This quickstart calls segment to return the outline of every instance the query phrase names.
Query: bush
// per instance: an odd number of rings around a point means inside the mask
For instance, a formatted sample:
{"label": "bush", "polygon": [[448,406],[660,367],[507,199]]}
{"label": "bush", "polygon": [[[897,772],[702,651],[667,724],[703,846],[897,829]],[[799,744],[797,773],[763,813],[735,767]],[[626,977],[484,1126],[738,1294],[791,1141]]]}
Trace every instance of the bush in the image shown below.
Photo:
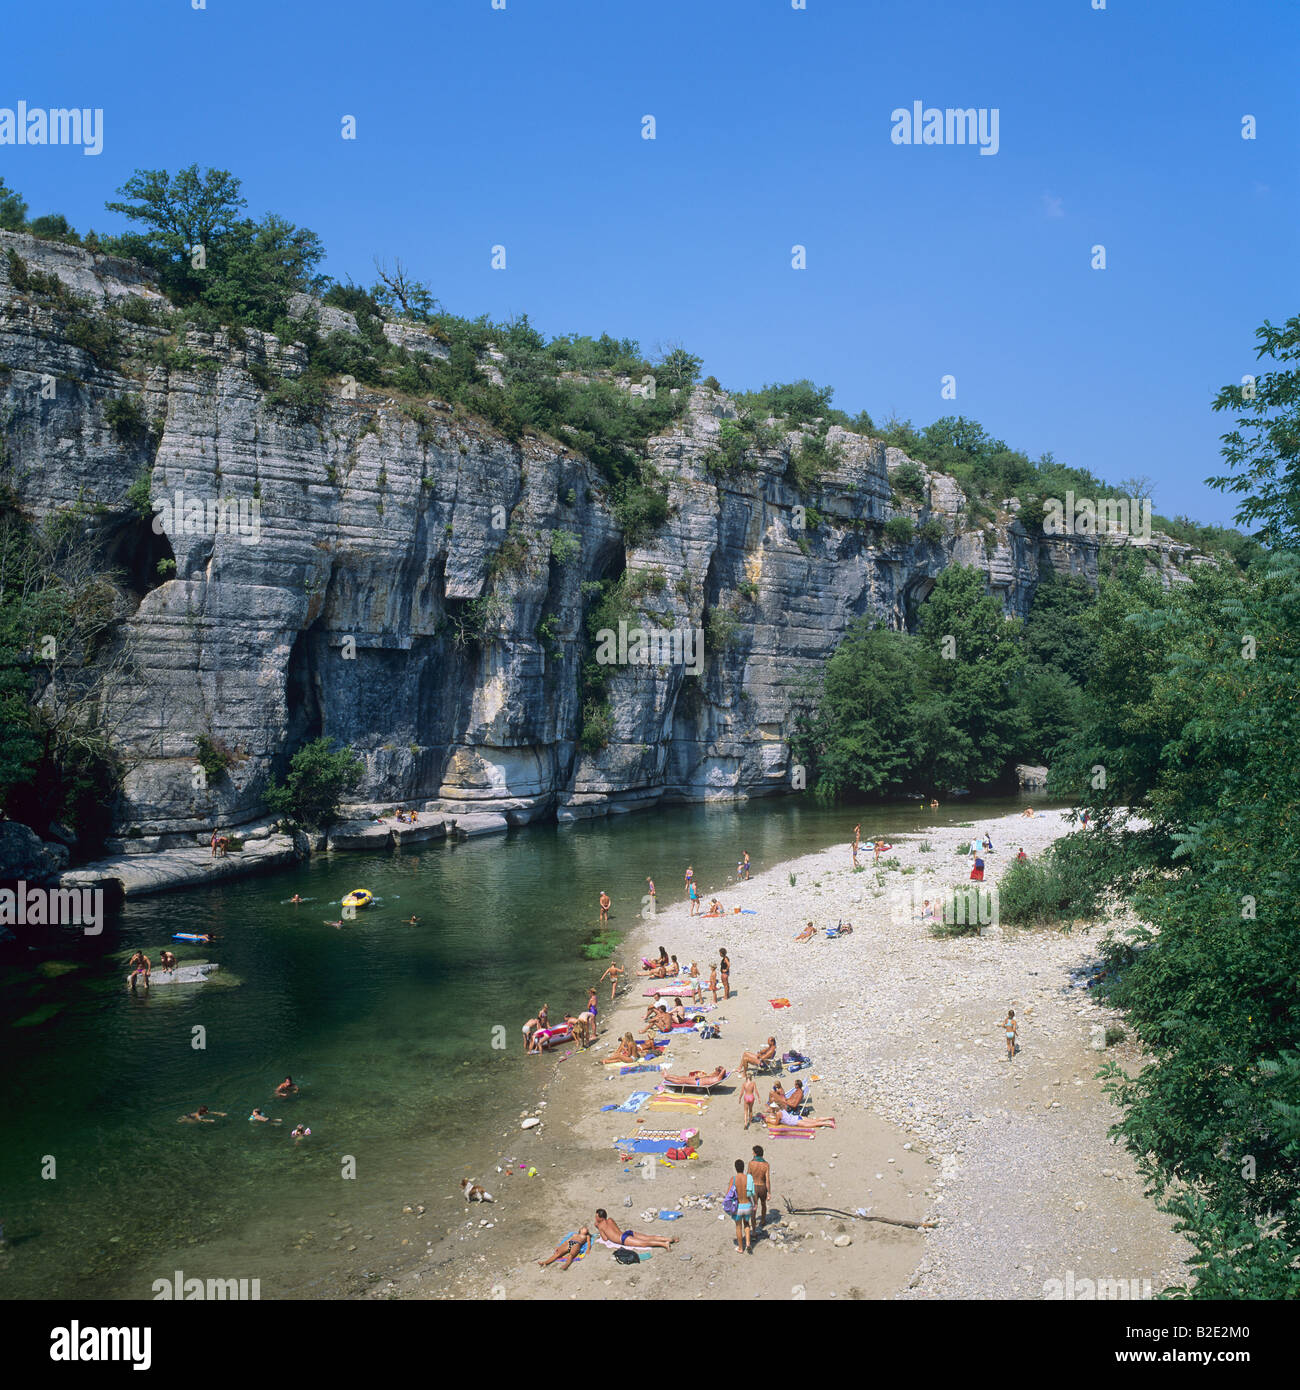
{"label": "bush", "polygon": [[589,702],[583,706],[582,719],[582,727],[579,737],[579,745],[584,752],[593,756],[607,746],[614,731],[614,722],[612,710],[608,703]]}
{"label": "bush", "polygon": [[941,543],[944,538],[944,531],[941,523],[935,518],[929,518],[918,528],[916,533],[918,538],[928,543]]}
{"label": "bush", "polygon": [[886,523],[884,527],[884,534],[887,541],[895,545],[904,545],[910,543],[914,537],[914,525],[910,518],[903,516],[893,516]]}
{"label": "bush", "polygon": [[235,762],[235,755],[222,743],[205,734],[200,734],[196,740],[196,760],[203,769],[209,786],[219,780]]}
{"label": "bush", "polygon": [[149,437],[149,428],[140,396],[116,397],[106,403],[104,411],[105,419],[119,439],[129,443],[140,443]]}
{"label": "bush", "polygon": [[126,500],[138,515],[147,518],[152,516],[154,511],[151,499],[151,471],[144,471],[127,489]]}
{"label": "bush", "polygon": [[580,553],[581,547],[581,537],[565,529],[552,532],[550,542],[550,552],[553,559],[558,563],[563,565],[568,563]]}
{"label": "bush", "polygon": [[288,777],[284,783],[273,782],[266,792],[266,804],[270,810],[299,825],[325,826],[337,819],[339,801],[343,793],[355,786],[365,765],[347,748],[334,751],[332,738],[320,738],[306,745],[291,757]]}
{"label": "bush", "polygon": [[890,474],[891,485],[900,495],[920,503],[924,494],[924,478],[921,468],[912,460],[906,460]]}
{"label": "bush", "polygon": [[614,498],[613,511],[627,546],[635,546],[667,521],[669,510],[667,493],[657,487],[639,482],[625,485]]}
{"label": "bush", "polygon": [[1032,860],[1014,860],[1002,875],[999,884],[1000,915],[1003,924],[1023,926],[1046,925],[1095,916],[1099,908],[1098,880],[1091,867],[1076,854],[1062,848],[1075,836],[1058,842],[1044,855]]}

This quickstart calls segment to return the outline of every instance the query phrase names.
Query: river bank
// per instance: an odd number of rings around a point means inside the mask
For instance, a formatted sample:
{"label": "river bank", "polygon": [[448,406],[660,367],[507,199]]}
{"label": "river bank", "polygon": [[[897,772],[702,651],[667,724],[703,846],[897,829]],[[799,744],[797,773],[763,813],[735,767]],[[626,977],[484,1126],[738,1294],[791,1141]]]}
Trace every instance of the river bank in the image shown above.
{"label": "river bank", "polygon": [[[990,930],[986,935],[936,939],[917,913],[921,901],[966,880],[960,828],[899,837],[888,856],[898,867],[852,869],[847,843],[774,866],[720,894],[728,916],[702,920],[677,903],[630,933],[618,955],[627,968],[659,945],[706,970],[724,944],[733,962],[733,997],[708,1014],[724,1034],[717,1042],[679,1034],[669,1051],[674,1071],[735,1065],[741,1053],[774,1033],[780,1049],[811,1053],[816,1114],[839,1120],[812,1140],[770,1140],[761,1125],[744,1134],[734,1076],[715,1092],[702,1114],[678,1121],[701,1129],[701,1158],[674,1165],[622,1163],[612,1141],[664,1122],[664,1112],[618,1113],[599,1109],[657,1081],[652,1073],[609,1079],[597,1062],[627,1028],[637,1030],[647,985],[636,979],[601,1021],[604,1033],[592,1053],[537,1060],[536,1129],[503,1133],[496,1164],[477,1159],[444,1176],[407,1213],[416,1260],[397,1263],[369,1296],[456,1298],[1045,1297],[1052,1279],[1123,1277],[1155,1292],[1179,1275],[1186,1248],[1146,1197],[1130,1159],[1106,1137],[1115,1114],[1095,1078],[1094,1027],[1115,1023],[1083,987],[1104,925],[1072,932]],[[681,1240],[638,1266],[619,1266],[601,1245],[567,1273],[534,1264],[600,1205],[623,1225]],[[776,1212],[750,1258],[737,1258],[719,1202],[737,1157],[748,1160],[753,1144],[763,1144],[772,1166]],[[994,887],[1020,843],[1031,856],[1073,828],[1059,811],[1026,820],[1016,814],[975,821],[969,834],[990,833],[998,852],[988,858],[987,882]],[[788,1215],[784,1198],[798,1208],[824,1207],[934,1225],[929,1231],[838,1217]],[[467,1209],[456,1186],[461,1176],[476,1177],[499,1199]],[[1009,1007],[1021,1022],[1021,1053],[1007,1060],[999,1026]],[[853,936],[829,940],[820,929],[841,919],[854,922]],[[1122,1041],[1110,1050],[1126,1066],[1140,1061]],[[820,931],[807,943],[792,940],[810,918]],[[648,1214],[681,1208],[683,1216],[669,1223]]]}

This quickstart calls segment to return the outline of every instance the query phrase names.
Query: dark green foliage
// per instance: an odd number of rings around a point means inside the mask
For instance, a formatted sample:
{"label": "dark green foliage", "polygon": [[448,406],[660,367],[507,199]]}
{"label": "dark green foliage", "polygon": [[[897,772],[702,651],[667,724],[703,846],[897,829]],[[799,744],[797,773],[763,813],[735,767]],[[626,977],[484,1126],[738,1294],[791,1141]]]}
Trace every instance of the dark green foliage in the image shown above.
{"label": "dark green foliage", "polygon": [[149,428],[141,398],[133,396],[111,398],[106,404],[104,410],[105,420],[123,442],[134,444],[141,443],[149,438]]}
{"label": "dark green foliage", "polygon": [[1028,927],[1052,925],[1096,917],[1099,905],[1099,880],[1090,863],[1076,852],[1078,836],[1058,841],[1039,858],[1012,861],[1002,873],[998,884],[1000,921],[1005,925]]}
{"label": "dark green foliage", "polygon": [[196,760],[203,769],[209,785],[213,785],[221,779],[235,761],[235,754],[221,742],[206,734],[200,734],[196,740]]}
{"label": "dark green foliage", "polygon": [[884,527],[884,535],[889,544],[900,546],[908,544],[914,539],[914,523],[908,516],[896,515],[888,520]]}
{"label": "dark green foliage", "polygon": [[222,324],[244,324],[267,329],[284,314],[290,294],[322,287],[314,271],[325,252],[316,234],[272,214],[257,222],[241,215],[247,201],[240,194],[241,181],[227,171],[210,169],[200,172],[195,164],[172,176],[166,170],[139,170],[118,190],[125,200],[105,205],[143,227],[114,239],[107,249],[149,264],[174,304],[188,308],[205,307]]}
{"label": "dark green foliage", "polygon": [[942,525],[936,518],[930,518],[917,528],[917,537],[924,542],[938,544],[944,540],[944,530]]}
{"label": "dark green foliage", "polygon": [[890,482],[894,489],[902,496],[916,502],[922,501],[924,496],[924,479],[921,468],[910,460],[906,460],[890,473]]}
{"label": "dark green foliage", "polygon": [[80,238],[65,216],[61,214],[47,214],[32,220],[26,228],[32,235],[42,239],[57,240],[79,244]]}
{"label": "dark green foliage", "polygon": [[814,490],[823,482],[825,474],[836,466],[842,457],[843,451],[840,445],[829,445],[824,429],[820,432],[804,435],[799,444],[792,452],[785,474],[786,482],[799,492],[804,493]]}
{"label": "dark green foliage", "polygon": [[1230,472],[1207,480],[1215,486],[1243,497],[1235,518],[1241,524],[1258,524],[1257,537],[1268,545],[1300,550],[1300,315],[1290,317],[1281,329],[1266,321],[1256,332],[1258,360],[1277,364],[1257,379],[1252,400],[1243,384],[1222,388],[1214,403],[1213,410],[1235,412],[1234,428],[1223,437],[1223,456]]}
{"label": "dark green foliage", "polygon": [[364,769],[362,761],[346,748],[333,751],[333,739],[325,737],[307,744],[291,757],[288,777],[283,784],[275,782],[268,788],[265,800],[270,810],[299,825],[325,826],[337,819],[339,802],[343,794],[357,784]]}
{"label": "dark green foliage", "polygon": [[18,193],[10,189],[2,178],[0,178],[0,229],[12,231],[20,231],[24,228],[28,206]]}

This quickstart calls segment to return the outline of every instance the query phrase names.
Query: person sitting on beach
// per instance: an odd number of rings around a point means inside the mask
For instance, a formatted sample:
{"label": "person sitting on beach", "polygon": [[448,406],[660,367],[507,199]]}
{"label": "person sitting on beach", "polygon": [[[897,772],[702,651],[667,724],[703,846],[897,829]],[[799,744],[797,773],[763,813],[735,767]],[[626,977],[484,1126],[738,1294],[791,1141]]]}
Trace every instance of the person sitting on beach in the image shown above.
{"label": "person sitting on beach", "polygon": [[659,1237],[636,1232],[630,1229],[621,1231],[604,1209],[597,1209],[595,1226],[599,1235],[613,1244],[630,1248],[649,1249],[657,1248],[668,1249],[681,1238],[675,1237]]}
{"label": "person sitting on beach", "polygon": [[666,967],[658,962],[656,962],[646,968],[637,972],[639,976],[647,978],[662,979],[666,977],[667,973]]}
{"label": "person sitting on beach", "polygon": [[282,1098],[291,1094],[296,1094],[299,1088],[293,1083],[291,1076],[286,1076],[283,1082],[275,1088],[274,1093],[275,1096]]}
{"label": "person sitting on beach", "polygon": [[650,1012],[648,1025],[643,1031],[647,1036],[655,1033],[671,1031],[672,1021],[670,1014],[661,1005]]}
{"label": "person sitting on beach", "polygon": [[660,965],[667,969],[670,962],[670,958],[665,948],[661,945],[658,949],[658,960]]}
{"label": "person sitting on beach", "polygon": [[619,1042],[609,1060],[632,1063],[638,1059],[638,1052],[637,1043],[630,1032],[626,1032]]}
{"label": "person sitting on beach", "polygon": [[800,934],[793,939],[798,942],[805,942],[813,938],[816,934],[816,929],[814,923],[810,921]]}
{"label": "person sitting on beach", "polygon": [[1022,813],[1022,817],[1027,818],[1033,818],[1035,813],[1033,807],[1027,807]]}
{"label": "person sitting on beach", "polygon": [[774,1037],[769,1037],[766,1044],[756,1052],[745,1051],[738,1066],[740,1070],[747,1078],[749,1065],[761,1066],[770,1061],[776,1054],[776,1042]]}
{"label": "person sitting on beach", "polygon": [[669,973],[673,978],[677,978],[681,972],[681,968],[675,955],[671,955],[669,966]]}
{"label": "person sitting on beach", "polygon": [[851,923],[847,922],[842,922],[837,925],[837,932],[841,935],[848,935],[853,933],[853,927]]}
{"label": "person sitting on beach", "polygon": [[674,998],[674,1006],[670,1013],[670,1017],[671,1021],[674,1025],[683,1024],[687,1021],[685,1016],[686,1010],[680,997]]}
{"label": "person sitting on beach", "polygon": [[196,1111],[179,1117],[179,1122],[215,1123],[215,1117],[225,1117],[227,1112],[213,1112],[205,1105],[200,1105]]}
{"label": "person sitting on beach", "polygon": [[172,972],[176,967],[178,962],[176,957],[171,951],[164,948],[160,954],[160,969],[166,972]]}
{"label": "person sitting on beach", "polygon": [[718,899],[714,898],[710,902],[708,911],[701,915],[708,917],[714,917],[724,915],[725,910],[720,903]]}
{"label": "person sitting on beach", "polygon": [[557,1246],[551,1257],[537,1262],[541,1268],[545,1268],[561,1260],[561,1268],[567,1270],[576,1259],[583,1253],[584,1249],[591,1241],[590,1230],[584,1225],[573,1235]]}
{"label": "person sitting on beach", "polygon": [[786,1126],[798,1126],[802,1128],[817,1128],[824,1127],[837,1128],[834,1117],[822,1118],[802,1118],[798,1115],[775,1105],[769,1107],[766,1122],[773,1127]]}
{"label": "person sitting on beach", "polygon": [[803,1104],[805,1093],[802,1080],[800,1077],[792,1090],[786,1093],[784,1109],[797,1110]]}
{"label": "person sitting on beach", "polygon": [[767,1104],[769,1108],[775,1105],[782,1109],[786,1108],[786,1094],[779,1079],[773,1082]]}

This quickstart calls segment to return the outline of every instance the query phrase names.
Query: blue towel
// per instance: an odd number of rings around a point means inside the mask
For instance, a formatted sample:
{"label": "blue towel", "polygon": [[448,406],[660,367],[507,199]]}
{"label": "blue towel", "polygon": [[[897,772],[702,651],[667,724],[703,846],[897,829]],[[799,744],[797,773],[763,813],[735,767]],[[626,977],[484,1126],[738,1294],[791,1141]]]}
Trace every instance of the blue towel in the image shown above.
{"label": "blue towel", "polygon": [[622,1152],[665,1154],[668,1150],[684,1146],[685,1141],[661,1141],[638,1140],[627,1142],[617,1142],[613,1145]]}
{"label": "blue towel", "polygon": [[674,1211],[662,1210],[657,1213],[659,1220],[670,1221],[680,1219],[683,1214],[679,1211]]}
{"label": "blue towel", "polygon": [[626,1112],[634,1112],[640,1109],[653,1093],[639,1091],[633,1093],[623,1104],[608,1104],[601,1107],[602,1111],[616,1110]]}
{"label": "blue towel", "polygon": [[656,1072],[661,1070],[660,1065],[642,1064],[640,1065],[632,1065],[620,1067],[619,1072],[620,1076],[639,1073]]}

